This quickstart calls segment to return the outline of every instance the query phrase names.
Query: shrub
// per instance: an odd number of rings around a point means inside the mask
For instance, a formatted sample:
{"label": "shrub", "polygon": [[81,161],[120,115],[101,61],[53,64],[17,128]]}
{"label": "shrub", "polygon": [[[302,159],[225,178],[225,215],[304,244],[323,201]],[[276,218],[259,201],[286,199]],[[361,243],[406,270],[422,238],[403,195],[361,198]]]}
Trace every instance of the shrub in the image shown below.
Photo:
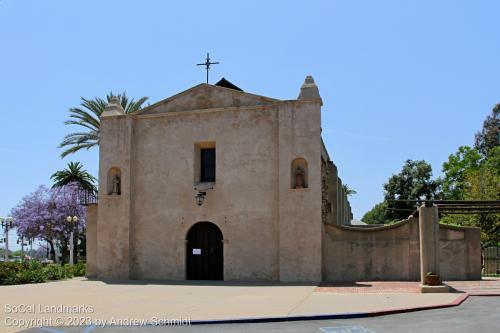
{"label": "shrub", "polygon": [[22,270],[22,266],[20,263],[6,262],[0,262],[0,284],[15,284],[16,278],[17,273]]}
{"label": "shrub", "polygon": [[39,283],[47,281],[47,277],[44,271],[42,270],[35,270],[28,269],[20,271],[16,275],[16,279],[15,283],[17,284],[30,283]]}
{"label": "shrub", "polygon": [[66,265],[62,266],[57,264],[42,265],[39,261],[33,260],[21,263],[7,262],[0,262],[0,285],[6,285],[30,283],[40,283],[49,280],[59,280],[73,277],[74,276],[85,276],[85,263],[81,262],[73,266]]}
{"label": "shrub", "polygon": [[79,262],[73,266],[72,271],[73,275],[76,276],[85,276],[86,268],[86,264],[83,262]]}
{"label": "shrub", "polygon": [[44,270],[47,276],[48,280],[58,280],[66,278],[65,270],[63,266],[56,264],[49,264],[44,267]]}
{"label": "shrub", "polygon": [[37,283],[46,281],[46,275],[40,263],[36,261],[29,262],[17,263],[11,262],[6,262],[0,263],[0,284],[7,285],[13,284],[28,283]]}

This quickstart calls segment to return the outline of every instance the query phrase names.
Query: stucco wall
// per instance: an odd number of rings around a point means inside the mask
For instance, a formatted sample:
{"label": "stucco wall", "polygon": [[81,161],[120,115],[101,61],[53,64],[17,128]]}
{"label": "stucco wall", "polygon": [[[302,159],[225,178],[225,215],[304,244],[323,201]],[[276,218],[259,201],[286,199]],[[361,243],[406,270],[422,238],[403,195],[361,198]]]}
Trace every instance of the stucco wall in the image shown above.
{"label": "stucco wall", "polygon": [[349,225],[353,217],[350,204],[348,197],[343,188],[342,181],[339,177],[338,170],[335,164],[331,160],[324,144],[322,142],[322,149],[321,158],[323,166],[321,170],[322,174],[322,185],[323,189],[322,198],[323,204],[322,209],[322,213],[324,217],[324,223],[339,225]]}
{"label": "stucco wall", "polygon": [[[221,229],[224,239],[224,279],[229,280],[245,279],[250,280],[278,280],[278,229],[277,158],[278,153],[277,128],[277,112],[269,107],[253,110],[243,110],[165,114],[155,117],[140,117],[136,119],[134,155],[133,163],[136,176],[133,182],[135,197],[132,207],[132,215],[134,253],[132,259],[132,277],[140,279],[185,279],[185,243],[187,232],[192,225],[200,221],[210,221]],[[216,181],[213,190],[209,190],[202,206],[196,204],[194,187],[195,157],[195,142],[215,141],[216,151]]]}
{"label": "stucco wall", "polygon": [[[109,118],[101,118],[100,133],[100,139],[99,188],[98,220],[97,227],[97,265],[98,277],[109,279],[128,279],[130,275],[130,220],[129,215],[132,192],[130,179],[133,171],[130,166],[130,153],[132,145],[133,120],[128,117],[120,116]],[[121,195],[109,195],[107,177],[109,168],[119,168],[121,172]]]}
{"label": "stucco wall", "polygon": [[[320,103],[291,102],[280,105],[279,112],[279,157],[279,177],[278,181],[279,191],[279,253],[280,281],[321,281],[321,206],[321,130],[320,126],[321,120]],[[308,188],[292,189],[290,181],[291,177],[291,161],[298,157],[306,159],[308,166]]]}
{"label": "stucco wall", "polygon": [[450,225],[440,224],[440,267],[442,276],[446,279],[451,280],[477,280],[481,279],[481,253],[480,232],[480,228],[459,227]]}
{"label": "stucco wall", "polygon": [[[98,223],[97,228],[97,264],[99,277],[119,279],[157,279],[184,280],[186,272],[186,237],[190,228],[197,222],[208,221],[217,225],[223,233],[224,280],[321,281],[322,224],[321,219],[321,100],[311,77],[301,89],[301,94],[311,99],[281,101],[214,86],[203,84],[146,108],[138,114],[126,115],[115,106],[101,122]],[[198,169],[199,152],[194,146],[208,144],[216,146],[216,180],[212,189],[207,190],[203,205],[198,206],[195,197],[198,192],[195,188]],[[307,160],[308,188],[293,189],[290,182],[292,178],[291,163],[296,157]],[[109,195],[106,187],[108,170],[114,167],[120,168],[122,175],[122,195]],[[315,89],[317,94],[302,94]]]}
{"label": "stucco wall", "polygon": [[278,100],[266,97],[238,91],[231,89],[216,87],[205,84],[201,84],[150,106],[144,109],[140,114],[163,114],[167,112],[174,112],[221,108],[232,107],[243,107],[248,106],[252,107],[258,105],[266,105],[278,101]]}
{"label": "stucco wall", "polygon": [[[324,242],[324,279],[332,281],[405,280],[419,281],[420,277],[420,265],[418,219],[412,218],[397,224],[384,227],[365,229],[350,227],[329,225],[325,225]],[[468,280],[480,279],[481,264],[480,259],[479,228],[453,227],[440,224],[441,273],[442,279]]]}

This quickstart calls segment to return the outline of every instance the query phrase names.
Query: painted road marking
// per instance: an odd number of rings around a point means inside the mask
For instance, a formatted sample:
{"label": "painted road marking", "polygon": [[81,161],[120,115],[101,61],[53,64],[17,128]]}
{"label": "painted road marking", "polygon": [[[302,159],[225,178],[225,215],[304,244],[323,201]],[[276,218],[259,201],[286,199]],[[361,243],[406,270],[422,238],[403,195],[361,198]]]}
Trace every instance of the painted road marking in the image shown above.
{"label": "painted road marking", "polygon": [[324,333],[376,333],[376,332],[361,326],[338,326],[336,327],[326,327],[318,328]]}
{"label": "painted road marking", "polygon": [[[40,327],[40,329],[51,333],[65,333],[65,331],[52,328],[48,327]],[[84,327],[84,329],[83,333],[89,333],[97,327],[95,325],[91,325],[89,326]]]}

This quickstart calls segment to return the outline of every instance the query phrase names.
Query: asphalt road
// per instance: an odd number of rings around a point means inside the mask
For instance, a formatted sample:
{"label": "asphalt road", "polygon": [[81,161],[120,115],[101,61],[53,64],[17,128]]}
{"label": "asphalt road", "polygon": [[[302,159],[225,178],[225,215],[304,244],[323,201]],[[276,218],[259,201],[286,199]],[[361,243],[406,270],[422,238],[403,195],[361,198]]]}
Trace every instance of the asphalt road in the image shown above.
{"label": "asphalt road", "polygon": [[137,333],[156,332],[179,333],[205,332],[210,333],[256,332],[282,333],[308,332],[315,333],[387,333],[400,332],[409,333],[413,332],[438,333],[446,332],[461,333],[500,333],[500,297],[469,297],[462,305],[455,307],[368,318],[306,321],[247,324],[195,325],[188,327],[143,326],[139,327],[108,327],[102,328],[96,327],[46,328],[37,328],[23,331],[31,333],[116,333]]}

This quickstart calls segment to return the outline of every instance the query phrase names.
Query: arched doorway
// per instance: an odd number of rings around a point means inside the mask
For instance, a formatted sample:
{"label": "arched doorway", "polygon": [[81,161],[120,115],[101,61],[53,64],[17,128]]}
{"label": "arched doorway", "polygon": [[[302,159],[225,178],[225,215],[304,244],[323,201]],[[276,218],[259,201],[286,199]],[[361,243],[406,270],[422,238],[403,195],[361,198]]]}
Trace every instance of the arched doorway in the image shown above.
{"label": "arched doorway", "polygon": [[214,224],[210,222],[199,222],[192,226],[187,235],[186,278],[192,280],[223,280],[223,236],[221,230]]}

